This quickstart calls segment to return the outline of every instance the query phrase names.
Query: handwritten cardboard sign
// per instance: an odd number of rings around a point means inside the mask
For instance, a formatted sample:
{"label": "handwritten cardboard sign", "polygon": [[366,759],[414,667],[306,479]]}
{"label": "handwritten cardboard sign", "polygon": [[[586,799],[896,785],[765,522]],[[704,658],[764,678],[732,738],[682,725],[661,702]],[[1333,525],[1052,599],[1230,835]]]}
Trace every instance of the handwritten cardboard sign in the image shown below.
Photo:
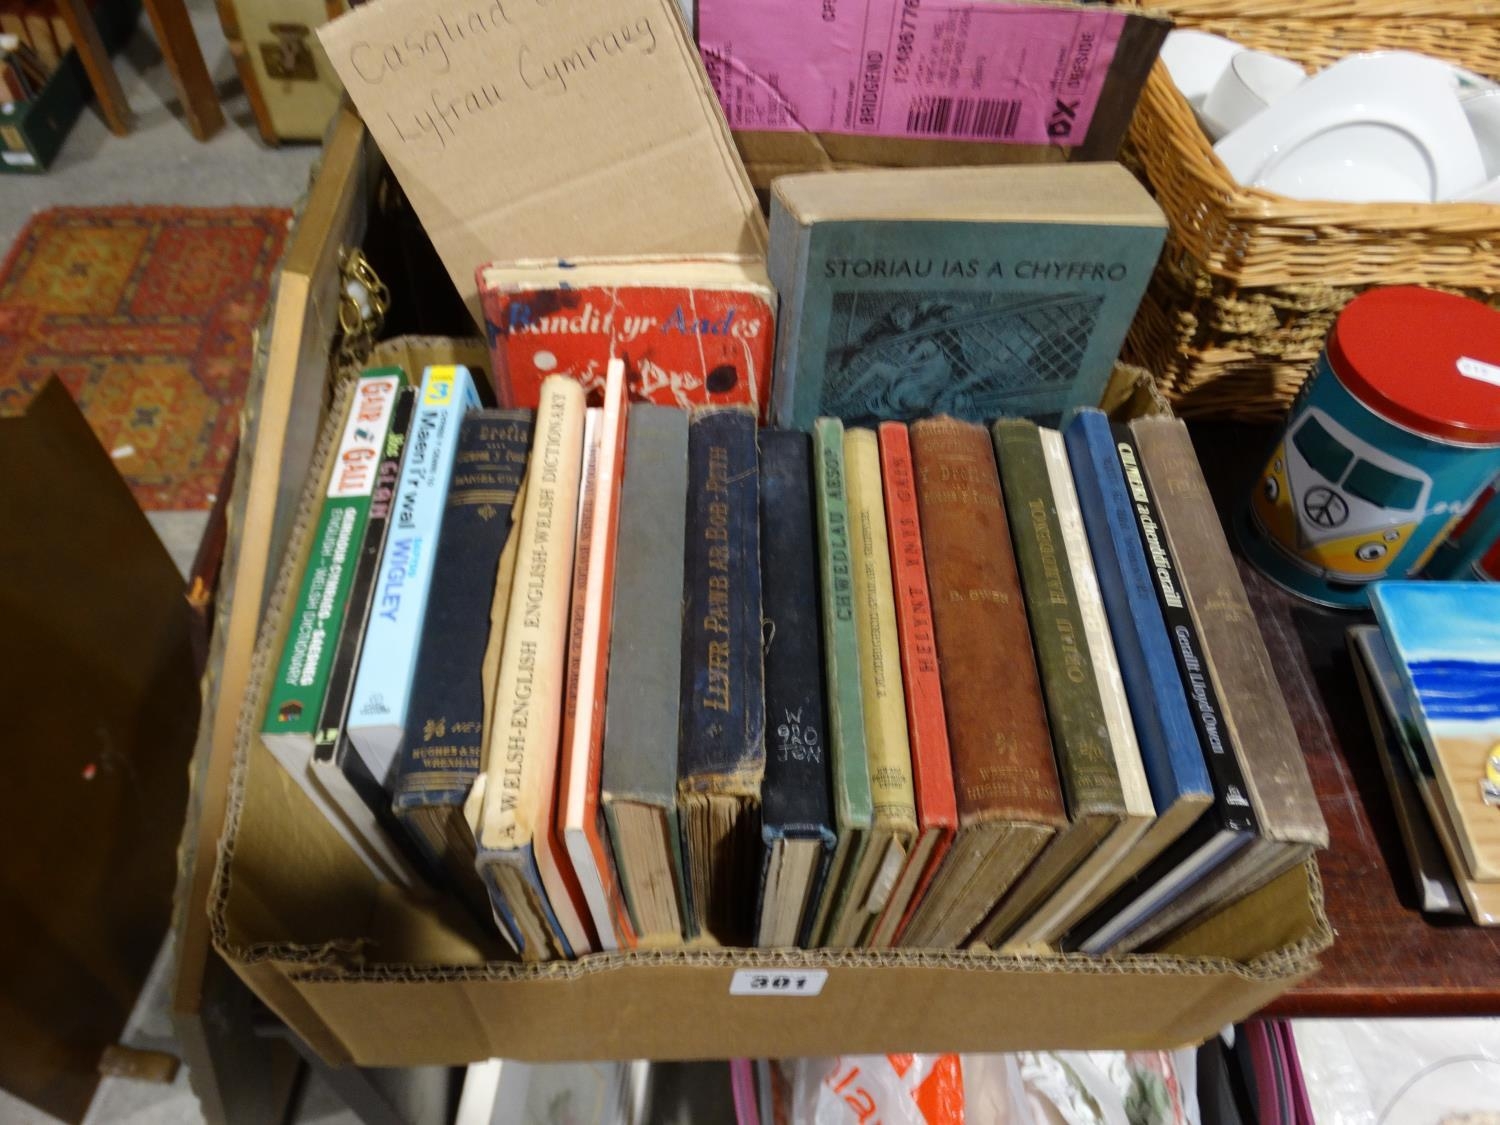
{"label": "handwritten cardboard sign", "polygon": [[373,0],[318,31],[328,55],[478,323],[482,323],[475,282],[475,268],[494,259],[648,253],[763,252],[765,236],[759,209],[698,56],[686,36],[674,0]]}

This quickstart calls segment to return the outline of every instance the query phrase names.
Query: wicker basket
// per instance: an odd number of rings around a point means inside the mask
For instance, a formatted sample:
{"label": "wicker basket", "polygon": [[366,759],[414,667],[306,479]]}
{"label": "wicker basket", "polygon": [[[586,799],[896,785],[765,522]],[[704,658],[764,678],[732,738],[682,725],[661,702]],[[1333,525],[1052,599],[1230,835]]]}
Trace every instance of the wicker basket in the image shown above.
{"label": "wicker basket", "polygon": [[[1145,87],[1126,142],[1124,159],[1151,188],[1171,224],[1167,245],[1127,341],[1126,358],[1155,372],[1178,414],[1260,420],[1281,417],[1314,361],[1339,310],[1356,294],[1371,285],[1422,284],[1447,289],[1500,305],[1500,206],[1483,204],[1348,204],[1301,201],[1238,185],[1219,159],[1160,62]],[[1500,74],[1500,0],[1156,0],[1144,5],[1171,14],[1181,27],[1198,27],[1318,68],[1355,51],[1398,48],[1421,51],[1487,75]]]}

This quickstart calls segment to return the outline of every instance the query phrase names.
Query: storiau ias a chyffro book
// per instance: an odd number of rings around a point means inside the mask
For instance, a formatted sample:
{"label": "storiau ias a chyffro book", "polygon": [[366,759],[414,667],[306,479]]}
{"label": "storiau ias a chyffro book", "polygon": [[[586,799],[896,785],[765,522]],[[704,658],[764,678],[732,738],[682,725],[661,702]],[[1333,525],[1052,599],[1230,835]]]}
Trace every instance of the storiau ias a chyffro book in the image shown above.
{"label": "storiau ias a chyffro book", "polygon": [[854,422],[913,419],[939,413],[979,422],[1005,415],[1051,418],[1074,406],[1097,405],[1157,259],[1165,234],[1165,219],[1151,198],[1126,170],[1114,163],[813,173],[779,178],[773,186],[769,273],[782,299],[771,403],[777,425],[806,430],[823,414]]}

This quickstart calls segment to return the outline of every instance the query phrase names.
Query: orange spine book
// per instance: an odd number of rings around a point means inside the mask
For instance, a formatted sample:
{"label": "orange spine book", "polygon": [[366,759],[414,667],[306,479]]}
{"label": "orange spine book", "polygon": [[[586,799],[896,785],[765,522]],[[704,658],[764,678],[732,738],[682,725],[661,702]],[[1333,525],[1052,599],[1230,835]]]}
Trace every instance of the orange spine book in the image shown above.
{"label": "orange spine book", "polygon": [[557,829],[558,843],[569,858],[604,951],[637,945],[599,806],[608,663],[613,615],[616,549],[625,446],[626,382],[624,363],[616,357],[609,362],[593,467],[579,524],[579,554],[583,563],[575,573],[571,646],[576,657],[570,660],[570,692],[562,736]]}
{"label": "orange spine book", "polygon": [[879,444],[893,573],[900,656],[920,832],[898,884],[911,880],[915,885],[909,896],[894,896],[872,933],[871,944],[880,949],[896,943],[951,846],[958,822],[946,718],[939,673],[932,610],[916,497],[909,433],[904,422],[884,422],[879,427]]}

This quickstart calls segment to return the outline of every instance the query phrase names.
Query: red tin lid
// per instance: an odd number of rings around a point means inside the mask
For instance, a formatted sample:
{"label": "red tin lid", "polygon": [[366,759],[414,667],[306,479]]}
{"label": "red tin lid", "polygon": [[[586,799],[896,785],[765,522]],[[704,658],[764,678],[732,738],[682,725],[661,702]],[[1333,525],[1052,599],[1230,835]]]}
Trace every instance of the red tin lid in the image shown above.
{"label": "red tin lid", "polygon": [[1472,445],[1500,445],[1500,313],[1475,300],[1414,286],[1371,289],[1352,300],[1341,312],[1327,342],[1328,359],[1343,385],[1373,411],[1399,426],[1442,441]]}

